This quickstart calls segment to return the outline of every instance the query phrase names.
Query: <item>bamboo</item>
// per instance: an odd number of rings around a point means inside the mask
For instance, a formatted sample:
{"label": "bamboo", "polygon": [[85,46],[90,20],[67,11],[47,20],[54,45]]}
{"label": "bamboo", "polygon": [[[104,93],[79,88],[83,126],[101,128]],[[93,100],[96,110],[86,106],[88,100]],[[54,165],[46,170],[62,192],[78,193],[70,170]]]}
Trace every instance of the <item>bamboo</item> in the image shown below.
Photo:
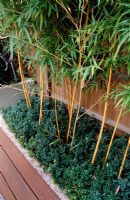
{"label": "bamboo", "polygon": [[[76,94],[77,87],[78,83],[78,80],[76,80],[74,86],[73,94],[72,97],[72,101],[70,107],[70,111],[69,122],[68,126],[67,135],[66,141],[68,144],[68,140],[70,135],[70,131],[72,120],[73,115],[74,101]],[[84,36],[82,41],[81,41],[80,40],[79,49],[79,53],[78,68],[82,67],[81,66],[83,57],[84,47],[86,35],[86,31],[84,35]],[[89,6],[88,5],[87,11],[85,25],[84,27],[86,27],[88,23],[89,10]],[[82,92],[80,92],[79,101],[81,103]],[[75,130],[76,128],[76,123],[75,125]],[[81,87],[80,89],[82,90]],[[82,44],[80,43],[82,42]],[[82,15],[81,16],[82,18]]]}
{"label": "bamboo", "polygon": [[40,105],[39,118],[39,126],[43,118],[43,109],[42,111],[43,105],[43,73],[41,68],[40,71]]}
{"label": "bamboo", "polygon": [[69,98],[69,111],[72,103],[72,83],[71,79],[68,79],[68,84]]}
{"label": "bamboo", "polygon": [[120,119],[122,115],[123,110],[123,106],[120,111],[115,125],[114,130],[112,134],[112,135],[108,148],[104,162],[104,165],[106,163],[109,155],[110,151],[114,138],[116,132]]}
{"label": "bamboo", "polygon": [[69,121],[68,127],[67,134],[66,142],[68,143],[68,141],[70,134],[70,130],[72,121],[73,113],[74,101],[76,93],[77,85],[77,79],[74,86],[74,89],[72,97],[72,101],[70,107]]}
{"label": "bamboo", "polygon": [[78,108],[75,121],[74,123],[73,134],[72,138],[71,147],[72,147],[75,135],[77,122],[78,120],[79,113],[81,105],[82,94],[82,90],[84,83],[84,81],[81,81],[81,86],[80,90],[79,99]]}
{"label": "bamboo", "polygon": [[111,82],[112,74],[112,68],[110,68],[109,77],[107,88],[107,101],[105,102],[104,113],[103,114],[103,118],[100,130],[98,139],[94,153],[92,159],[92,163],[91,161],[92,165],[93,165],[95,161],[96,157],[99,147],[102,136],[105,123],[107,111],[108,105],[108,99],[110,91]]}
{"label": "bamboo", "polygon": [[58,115],[57,108],[56,97],[54,101],[55,105],[55,111],[56,123],[58,134],[58,138],[60,138],[60,132],[58,120]]}
{"label": "bamboo", "polygon": [[123,158],[119,172],[118,177],[119,178],[120,178],[122,173],[125,162],[128,152],[130,145],[130,137],[129,137],[126,149],[124,153]]}
{"label": "bamboo", "polygon": [[[112,135],[108,148],[104,162],[104,165],[106,163],[109,155],[110,151],[114,138],[116,132],[120,119],[122,115],[123,109],[123,105],[120,111],[115,125],[114,130],[112,134]],[[114,35],[115,49],[116,47],[117,34]]]}
{"label": "bamboo", "polygon": [[[22,65],[20,52],[21,51],[17,50],[17,54],[19,66],[20,75],[22,83],[23,90],[26,102],[27,106],[27,107],[31,107],[31,103],[28,91],[25,79],[23,71],[23,66]],[[18,29],[16,24],[13,26],[15,26],[16,36],[18,36]]]}
{"label": "bamboo", "polygon": [[71,103],[71,99],[70,95],[71,97],[71,92],[68,86],[67,79],[65,77],[64,81],[65,85],[66,96],[68,101],[67,107],[68,105],[68,112],[70,116],[70,107]]}
{"label": "bamboo", "polygon": [[20,54],[20,53],[21,52],[17,51],[18,60],[19,66],[20,75],[22,83],[23,90],[26,102],[27,106],[27,107],[31,107],[31,103],[27,89],[27,87],[25,79],[23,72],[21,59]]}

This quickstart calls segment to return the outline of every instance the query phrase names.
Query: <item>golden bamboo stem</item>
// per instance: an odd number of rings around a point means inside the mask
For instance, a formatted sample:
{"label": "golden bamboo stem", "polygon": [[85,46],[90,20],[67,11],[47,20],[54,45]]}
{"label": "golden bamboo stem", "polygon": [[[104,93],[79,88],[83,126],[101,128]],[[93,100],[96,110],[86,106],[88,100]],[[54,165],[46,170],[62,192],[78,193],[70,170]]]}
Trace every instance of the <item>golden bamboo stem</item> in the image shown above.
{"label": "golden bamboo stem", "polygon": [[123,106],[120,111],[115,125],[112,135],[108,148],[104,162],[104,165],[106,163],[109,155],[110,151],[114,138],[116,132],[120,119],[122,115],[123,110]]}
{"label": "golden bamboo stem", "polygon": [[[27,107],[31,107],[31,103],[28,91],[27,86],[24,75],[23,70],[23,66],[22,65],[20,52],[21,51],[17,50],[17,54],[19,66],[20,75],[22,83],[23,90],[26,102],[27,106]],[[18,36],[18,29],[16,24],[14,25],[16,32],[16,36]]]}
{"label": "golden bamboo stem", "polygon": [[24,75],[22,67],[21,56],[20,58],[20,53],[21,52],[17,51],[18,60],[19,66],[20,75],[22,83],[23,90],[26,102],[27,106],[27,107],[31,107],[31,103],[27,88],[27,87]]}
{"label": "golden bamboo stem", "polygon": [[92,159],[92,163],[91,161],[92,165],[93,165],[95,161],[96,157],[99,147],[102,136],[105,123],[107,111],[108,105],[108,99],[110,91],[111,82],[112,74],[112,68],[110,68],[109,77],[107,88],[107,101],[105,103],[104,109],[103,118],[99,134],[98,139],[94,153]]}
{"label": "golden bamboo stem", "polygon": [[[107,162],[110,151],[114,138],[116,132],[120,119],[122,115],[123,109],[123,105],[120,111],[115,125],[112,135],[108,148],[104,162],[104,164]],[[114,38],[114,42],[116,42],[117,36],[117,34],[115,34]],[[115,43],[115,47],[116,49],[116,45]]]}
{"label": "golden bamboo stem", "polygon": [[43,105],[43,73],[41,68],[40,71],[40,105],[39,118],[39,126],[43,118],[43,109],[42,111]]}
{"label": "golden bamboo stem", "polygon": [[72,102],[72,82],[69,78],[68,80],[68,84],[69,98],[69,111],[70,113],[70,109]]}
{"label": "golden bamboo stem", "polygon": [[55,105],[55,111],[56,123],[58,134],[58,138],[60,138],[60,131],[59,127],[58,118],[57,108],[56,97],[54,101]]}
{"label": "golden bamboo stem", "polygon": [[68,102],[67,107],[68,105],[68,112],[70,116],[70,110],[71,100],[71,96],[70,98],[71,94],[71,91],[69,89],[67,79],[65,78],[64,80],[66,93],[67,98]]}
{"label": "golden bamboo stem", "polygon": [[[73,94],[72,97],[72,101],[70,106],[70,110],[69,121],[67,133],[67,138],[66,142],[68,143],[68,140],[70,135],[70,131],[72,120],[73,114],[74,102],[76,94],[77,87],[78,83],[78,80],[76,80],[74,86]],[[78,67],[80,67],[82,62],[82,58],[83,48],[81,45],[80,55],[79,58]]]}
{"label": "golden bamboo stem", "polygon": [[[70,135],[70,131],[72,120],[73,114],[74,102],[76,94],[77,87],[78,83],[78,80],[76,80],[74,85],[73,96],[72,94],[72,99],[70,107],[69,123],[68,125],[67,136],[66,141],[68,144],[68,140]],[[85,40],[86,36],[86,31],[83,37],[82,41],[80,40],[79,49],[79,53],[78,68],[79,68],[81,67],[83,55],[84,49]],[[84,25],[85,29],[88,23],[89,11],[89,7],[88,5],[86,16],[85,27]],[[81,96],[80,94],[79,101],[81,104],[81,99],[80,101]],[[76,129],[76,124],[75,127]],[[82,15],[81,16],[82,18]],[[77,124],[77,121],[76,122]]]}
{"label": "golden bamboo stem", "polygon": [[118,177],[119,178],[120,178],[122,173],[125,162],[128,152],[130,145],[130,137],[129,137],[126,149],[124,153],[123,158],[119,172]]}
{"label": "golden bamboo stem", "polygon": [[82,90],[84,83],[84,81],[81,81],[80,91],[79,96],[78,108],[75,121],[74,123],[73,134],[72,138],[71,147],[72,147],[75,135],[77,122],[78,118],[81,105],[82,94]]}
{"label": "golden bamboo stem", "polygon": [[68,140],[70,135],[70,130],[72,121],[73,113],[74,101],[76,93],[77,85],[77,79],[74,86],[74,89],[72,97],[72,102],[70,106],[70,111],[69,118],[69,122],[68,126],[67,135],[66,141],[68,144]]}

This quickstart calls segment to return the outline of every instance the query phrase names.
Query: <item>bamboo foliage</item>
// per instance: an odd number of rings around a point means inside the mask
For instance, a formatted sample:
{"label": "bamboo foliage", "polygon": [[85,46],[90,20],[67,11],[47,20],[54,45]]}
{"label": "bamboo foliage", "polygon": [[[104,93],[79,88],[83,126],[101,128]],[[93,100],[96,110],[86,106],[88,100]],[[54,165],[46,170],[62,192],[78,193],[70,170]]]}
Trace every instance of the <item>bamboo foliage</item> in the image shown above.
{"label": "bamboo foliage", "polygon": [[[130,5],[128,4],[128,0],[124,0],[123,3],[119,0],[115,1],[96,1],[76,0],[72,1],[56,0],[49,0],[39,1],[35,0],[23,1],[18,1],[10,0],[8,1],[0,0],[0,38],[8,38],[10,52],[16,52],[19,64],[19,69],[26,101],[28,107],[31,107],[31,103],[29,94],[24,75],[24,62],[28,66],[33,66],[38,71],[40,71],[39,82],[39,94],[40,98],[39,119],[39,124],[41,123],[44,113],[43,114],[44,70],[47,65],[51,77],[55,77],[55,84],[57,82],[63,84],[63,79],[68,103],[68,108],[69,120],[66,133],[61,139],[65,139],[67,143],[71,142],[71,146],[72,148],[76,134],[76,129],[80,111],[82,99],[82,93],[86,86],[86,84],[90,90],[90,87],[99,87],[102,83],[104,85],[108,76],[107,86],[106,103],[105,101],[103,117],[98,139],[92,160],[92,165],[95,162],[102,137],[108,109],[109,99],[111,88],[111,83],[112,75],[124,71],[129,76],[130,72],[129,59],[129,43],[130,39],[129,30],[130,19],[129,21],[130,9]],[[114,137],[116,131],[124,108],[130,109],[130,87],[126,83],[122,91],[122,92],[116,96],[123,98],[120,112],[116,122],[115,126],[105,159],[104,163],[107,161]],[[54,102],[55,118],[55,122],[57,129],[58,138],[62,137],[59,126],[59,119],[57,105],[57,101],[55,98]],[[73,113],[77,97],[77,108],[76,113]],[[14,24],[17,24],[17,29],[14,28]],[[116,88],[118,86],[116,82],[115,84]],[[33,55],[29,52],[33,51]]]}
{"label": "bamboo foliage", "polygon": [[119,179],[121,177],[123,169],[125,162],[125,161],[127,157],[128,152],[130,145],[130,136],[128,140],[127,146],[124,153],[123,158],[119,172],[118,177]]}

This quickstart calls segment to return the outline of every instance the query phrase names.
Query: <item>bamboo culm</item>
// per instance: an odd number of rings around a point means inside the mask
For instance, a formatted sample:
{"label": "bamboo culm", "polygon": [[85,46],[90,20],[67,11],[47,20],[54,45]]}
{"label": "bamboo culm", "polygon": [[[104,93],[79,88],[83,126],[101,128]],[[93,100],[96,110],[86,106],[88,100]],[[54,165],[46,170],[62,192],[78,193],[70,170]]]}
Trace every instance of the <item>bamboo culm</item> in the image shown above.
{"label": "bamboo culm", "polygon": [[[74,88],[73,91],[71,104],[70,106],[70,110],[69,121],[67,133],[66,142],[68,143],[69,138],[70,134],[70,132],[72,121],[73,114],[74,102],[76,94],[76,92],[78,84],[78,81],[77,78],[74,84]],[[78,65],[77,65],[79,69],[81,67],[82,63],[84,49],[86,36],[86,31],[82,39],[82,41],[80,37],[79,52],[79,56]],[[81,92],[80,90],[79,102],[78,100],[79,107],[77,113],[78,113],[74,123],[75,124],[74,127],[73,135],[74,137],[75,133],[77,121],[78,116],[81,102],[82,94],[82,88],[80,88]],[[87,8],[86,15],[86,19],[85,23],[84,28],[85,29],[88,23],[89,9],[89,5]],[[82,13],[81,15],[81,22],[82,20]],[[84,3],[83,1],[83,5],[84,7]],[[80,25],[81,27],[81,23],[80,21]]]}
{"label": "bamboo culm", "polygon": [[[17,49],[17,54],[19,67],[20,75],[22,83],[23,90],[26,102],[27,106],[27,107],[31,107],[31,102],[29,94],[27,87],[27,86],[24,75],[23,68],[23,64],[21,60],[21,55],[20,50]],[[15,28],[17,38],[18,36],[18,29],[16,24],[14,26]]]}
{"label": "bamboo culm", "polygon": [[56,97],[54,101],[55,105],[55,110],[56,124],[58,134],[58,138],[60,138],[60,131],[59,126],[58,117],[57,106],[57,102]]}
{"label": "bamboo culm", "polygon": [[107,152],[105,157],[104,164],[107,162],[108,158],[111,148],[114,138],[116,132],[120,119],[122,115],[123,110],[123,106],[120,111],[116,122],[115,127],[113,131],[112,135],[108,148]]}
{"label": "bamboo culm", "polygon": [[125,162],[128,152],[130,145],[130,137],[129,137],[126,149],[124,153],[123,158],[119,172],[118,177],[119,179],[121,177],[123,169]]}
{"label": "bamboo culm", "polygon": [[98,139],[94,153],[92,159],[91,164],[92,162],[92,166],[94,164],[98,151],[99,147],[102,137],[104,127],[106,118],[107,111],[108,105],[108,99],[110,91],[111,82],[112,74],[112,68],[110,68],[109,77],[107,88],[107,99],[105,103],[103,117],[101,126],[99,134]]}
{"label": "bamboo culm", "polygon": [[25,79],[24,75],[23,70],[21,59],[20,53],[21,52],[17,51],[18,60],[19,66],[20,75],[22,83],[23,90],[26,102],[27,106],[27,107],[31,107],[31,103],[28,91]]}
{"label": "bamboo culm", "polygon": [[43,85],[44,81],[43,80],[43,72],[41,68],[40,71],[40,105],[39,118],[39,126],[43,118],[43,89],[44,91]]}

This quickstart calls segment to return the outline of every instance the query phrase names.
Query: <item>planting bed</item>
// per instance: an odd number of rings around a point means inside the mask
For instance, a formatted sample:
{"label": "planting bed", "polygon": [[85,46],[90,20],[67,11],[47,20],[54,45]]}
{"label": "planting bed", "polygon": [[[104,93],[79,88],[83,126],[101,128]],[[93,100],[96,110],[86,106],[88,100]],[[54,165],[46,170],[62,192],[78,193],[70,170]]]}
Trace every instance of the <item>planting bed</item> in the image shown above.
{"label": "planting bed", "polygon": [[[73,145],[71,147],[71,138],[67,145],[66,142],[66,134],[68,122],[68,113],[65,105],[61,102],[57,102],[57,108],[59,125],[61,138],[57,138],[57,132],[55,114],[55,108],[53,100],[44,100],[43,105],[43,111],[44,117],[40,125],[38,124],[39,112],[39,99],[34,97],[31,99],[32,103],[32,108],[27,108],[26,105],[25,100],[22,100],[14,106],[3,110],[4,117],[8,125],[23,146],[29,150],[31,156],[36,158],[44,169],[51,173],[55,182],[59,184],[61,188],[65,190],[68,197],[72,200],[126,200],[130,198],[130,155],[128,155],[122,175],[122,178],[117,178],[123,155],[127,142],[127,137],[125,136],[116,137],[114,140],[107,164],[103,167],[103,163],[110,139],[111,135],[111,131],[106,129],[104,131],[102,140],[96,161],[93,167],[91,161],[97,140],[97,136],[100,129],[100,125],[98,121],[86,115],[79,119],[77,125],[76,134]],[[73,124],[72,129],[73,131]]]}

